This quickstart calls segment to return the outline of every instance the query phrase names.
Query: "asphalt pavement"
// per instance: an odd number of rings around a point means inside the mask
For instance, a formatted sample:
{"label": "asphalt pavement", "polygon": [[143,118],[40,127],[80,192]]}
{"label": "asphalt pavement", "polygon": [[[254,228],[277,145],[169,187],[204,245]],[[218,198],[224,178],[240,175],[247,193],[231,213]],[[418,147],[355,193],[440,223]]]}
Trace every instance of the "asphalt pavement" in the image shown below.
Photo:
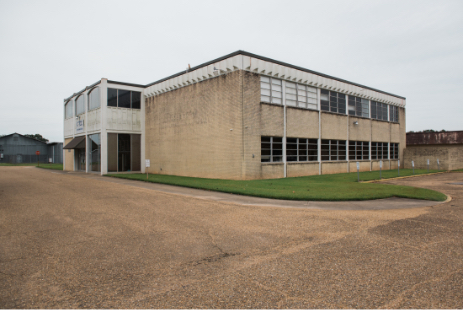
{"label": "asphalt pavement", "polygon": [[0,167],[0,307],[5,308],[463,308],[463,185],[453,184],[463,182],[463,173],[448,173],[387,182],[436,189],[452,197],[449,202],[424,206],[405,206],[405,201],[395,201],[396,207],[338,207],[315,205],[297,206],[244,201],[230,201],[222,196],[179,193],[151,188],[152,184],[144,183],[137,185],[99,176],[62,173],[30,167]]}

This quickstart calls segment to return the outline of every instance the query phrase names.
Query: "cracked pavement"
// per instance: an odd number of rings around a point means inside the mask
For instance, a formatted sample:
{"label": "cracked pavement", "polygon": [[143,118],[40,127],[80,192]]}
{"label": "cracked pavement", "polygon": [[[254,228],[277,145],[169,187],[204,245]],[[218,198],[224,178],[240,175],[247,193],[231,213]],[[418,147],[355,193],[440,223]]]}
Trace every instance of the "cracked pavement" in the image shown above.
{"label": "cracked pavement", "polygon": [[450,202],[427,207],[383,210],[330,210],[248,205],[190,197],[69,174],[62,174],[31,167],[0,167],[0,308],[463,308],[463,185],[449,184],[463,182],[463,173],[450,173],[396,180],[389,183],[436,189],[452,197]]}

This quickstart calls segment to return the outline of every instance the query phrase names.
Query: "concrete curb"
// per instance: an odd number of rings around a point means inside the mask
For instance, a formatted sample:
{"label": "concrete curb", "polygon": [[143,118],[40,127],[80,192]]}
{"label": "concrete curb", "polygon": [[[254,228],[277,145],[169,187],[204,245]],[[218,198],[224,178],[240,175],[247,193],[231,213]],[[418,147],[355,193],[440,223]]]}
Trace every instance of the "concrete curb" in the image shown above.
{"label": "concrete curb", "polygon": [[393,180],[409,178],[416,177],[433,175],[437,174],[448,173],[452,171],[441,171],[443,172],[438,172],[426,174],[413,175],[409,176],[397,177],[384,179],[365,181],[360,182],[362,183],[373,183],[386,181]]}

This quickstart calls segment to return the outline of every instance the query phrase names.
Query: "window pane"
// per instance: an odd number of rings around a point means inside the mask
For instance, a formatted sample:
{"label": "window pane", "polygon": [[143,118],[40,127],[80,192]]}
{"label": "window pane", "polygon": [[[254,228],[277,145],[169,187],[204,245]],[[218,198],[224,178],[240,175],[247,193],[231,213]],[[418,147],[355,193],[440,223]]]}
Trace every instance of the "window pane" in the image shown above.
{"label": "window pane", "polygon": [[270,102],[270,97],[268,96],[261,96],[261,101],[264,102]]}
{"label": "window pane", "polygon": [[117,89],[108,88],[107,91],[107,106],[110,106],[117,107]]}
{"label": "window pane", "polygon": [[134,171],[141,171],[141,135],[139,134],[132,134],[131,137],[131,170]]}
{"label": "window pane", "polygon": [[286,87],[295,89],[296,88],[296,84],[295,83],[287,82],[286,83]]}
{"label": "window pane", "polygon": [[272,85],[272,91],[277,91],[281,92],[282,91],[282,87],[277,85]]}
{"label": "window pane", "polygon": [[78,97],[76,101],[76,116],[81,114],[85,113],[84,99],[83,95],[82,95]]}
{"label": "window pane", "polygon": [[72,117],[73,115],[72,105],[72,101],[70,100],[66,103],[65,108],[65,118],[67,119]]}
{"label": "window pane", "polygon": [[286,100],[286,105],[289,106],[296,106],[296,101],[294,100]]}
{"label": "window pane", "polygon": [[117,135],[119,134],[112,133],[108,133],[108,172],[117,172],[118,161],[117,157]]}
{"label": "window pane", "polygon": [[270,84],[265,83],[261,83],[261,89],[270,89]]}
{"label": "window pane", "polygon": [[91,110],[96,109],[100,107],[100,90],[98,86],[90,91],[88,99],[88,110]]}
{"label": "window pane", "polygon": [[271,94],[269,89],[261,89],[261,95],[266,96],[270,96],[270,94]]}
{"label": "window pane", "polygon": [[270,83],[270,78],[269,77],[261,76],[260,78],[262,82]]}
{"label": "window pane", "polygon": [[118,89],[118,107],[123,108],[130,108],[130,91]]}
{"label": "window pane", "polygon": [[141,103],[141,92],[132,91],[131,93],[132,95],[132,109],[140,109]]}
{"label": "window pane", "polygon": [[118,134],[118,170],[119,172],[124,171],[131,171],[131,161],[130,142],[130,134]]}

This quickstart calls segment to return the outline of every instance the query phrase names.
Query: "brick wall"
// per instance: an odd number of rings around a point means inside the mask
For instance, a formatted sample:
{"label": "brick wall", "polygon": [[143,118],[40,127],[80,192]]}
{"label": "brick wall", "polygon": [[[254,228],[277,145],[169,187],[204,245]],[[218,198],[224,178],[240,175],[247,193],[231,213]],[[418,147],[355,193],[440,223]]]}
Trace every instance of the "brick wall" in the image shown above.
{"label": "brick wall", "polygon": [[439,166],[440,170],[448,170],[463,169],[463,145],[443,145],[415,145],[407,146],[404,152],[404,160],[405,168],[410,169],[412,168],[411,163],[412,159],[414,161],[416,169],[427,169],[427,161],[429,158],[430,164],[430,169],[437,169],[437,159],[439,159],[440,164]]}
{"label": "brick wall", "polygon": [[[213,178],[242,179],[284,178],[284,167],[282,163],[266,164],[261,163],[261,136],[284,137],[284,107],[277,105],[260,103],[260,78],[258,74],[245,71],[236,71],[146,99],[146,145],[145,156],[152,161],[150,170],[154,173]],[[401,151],[405,145],[405,110],[399,109],[400,124],[396,124],[329,113],[321,113],[321,139],[347,140],[360,141],[399,142]],[[287,137],[308,138],[319,138],[319,112],[288,107],[286,111]],[[318,174],[319,163],[287,163],[287,177]],[[338,173],[356,171],[355,165],[344,162],[323,162],[321,169],[322,173]],[[371,170],[371,162],[361,162],[361,171]],[[352,125],[356,120],[360,125]]]}
{"label": "brick wall", "polygon": [[156,173],[211,178],[242,179],[242,171],[243,146],[242,139],[242,93],[241,77],[242,71],[237,71],[208,80],[146,99],[145,123],[146,131],[146,145],[145,154],[146,158],[151,160],[151,172]]}
{"label": "brick wall", "polygon": [[[64,163],[63,170],[68,171],[73,171],[74,169],[74,150],[63,149],[64,161]],[[69,142],[73,140],[73,138],[68,138],[64,140],[64,144],[62,145],[66,146]]]}

